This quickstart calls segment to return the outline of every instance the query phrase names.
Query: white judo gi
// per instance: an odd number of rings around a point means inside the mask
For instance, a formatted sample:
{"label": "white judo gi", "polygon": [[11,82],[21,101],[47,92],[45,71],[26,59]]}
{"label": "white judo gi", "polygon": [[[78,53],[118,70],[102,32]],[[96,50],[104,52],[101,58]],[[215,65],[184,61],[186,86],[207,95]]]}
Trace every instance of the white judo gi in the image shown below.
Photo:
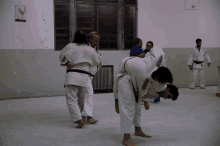
{"label": "white judo gi", "polygon": [[[87,116],[92,117],[93,117],[93,113],[92,115],[93,109],[93,100],[94,92],[92,84],[93,77],[91,77],[91,84],[88,85],[87,90],[88,91],[86,95],[84,95],[84,103],[83,101],[79,103],[80,109],[82,112],[82,116],[89,117]],[[97,65],[97,67],[93,67],[93,71],[92,71],[94,74],[98,72],[97,71],[102,67],[102,64],[98,64],[100,65]],[[96,51],[100,56],[102,55],[98,52],[100,51]],[[91,47],[92,47],[90,43],[89,45]],[[96,46],[94,49],[96,50]]]}
{"label": "white judo gi", "polygon": [[[158,92],[163,91],[166,87],[166,85],[159,85],[161,84],[155,82],[151,77],[152,72],[156,70],[158,65],[160,66],[162,63],[161,59],[149,56],[149,57],[145,56],[145,58],[131,57],[124,58],[121,63],[117,72],[114,84],[114,95],[115,99],[118,99],[119,105],[120,118],[121,132],[124,133],[130,133],[130,129],[132,124],[135,126],[140,127],[141,125],[141,104],[140,100],[142,100],[142,97],[147,97],[143,100],[147,101],[147,98],[152,98],[154,99],[158,97],[157,91]],[[149,80],[147,87],[143,91],[142,87],[146,79],[147,77]],[[136,99],[138,99],[138,102],[136,102]],[[126,63],[124,67],[124,65],[125,61]],[[152,60],[149,59],[152,58]]]}
{"label": "white judo gi", "polygon": [[[91,76],[87,74],[76,72],[67,72],[65,78],[65,92],[66,100],[69,110],[74,122],[78,121],[78,120],[82,119],[82,115],[83,116],[87,117],[88,116],[92,117],[92,108],[93,110],[92,101],[93,91],[92,87]],[[74,43],[70,43],[64,47],[61,51],[59,58],[61,63],[68,61],[72,63],[74,63],[74,67],[70,69],[75,69],[83,71],[85,71],[92,74],[93,75],[98,71],[97,66],[100,65],[101,61],[101,56],[91,47],[87,45],[78,45]]]}
{"label": "white judo gi", "polygon": [[154,62],[157,58],[158,60],[158,56],[159,58],[162,54],[163,58],[162,62],[160,66],[166,67],[165,56],[165,54],[162,48],[158,46],[153,46],[155,47],[151,48],[150,52],[149,52],[144,56],[146,57],[150,60],[154,60]]}
{"label": "white judo gi", "polygon": [[[198,73],[200,74],[200,87],[205,87],[205,76],[204,65],[204,59],[207,63],[211,63],[211,61],[209,57],[208,53],[206,49],[201,47],[200,50],[200,52],[195,46],[191,52],[190,56],[188,60],[187,65],[189,65],[193,67],[192,73],[191,80],[189,87],[191,88],[195,88],[195,84]],[[202,61],[203,63],[199,64],[194,63],[194,61],[200,62]]]}

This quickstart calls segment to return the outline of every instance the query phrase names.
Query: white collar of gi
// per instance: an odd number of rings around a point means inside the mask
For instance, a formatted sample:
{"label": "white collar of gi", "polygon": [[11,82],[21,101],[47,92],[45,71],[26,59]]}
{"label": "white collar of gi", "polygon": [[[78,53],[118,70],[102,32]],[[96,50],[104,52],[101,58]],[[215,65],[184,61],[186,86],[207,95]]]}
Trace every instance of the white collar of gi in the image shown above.
{"label": "white collar of gi", "polygon": [[167,84],[166,84],[158,91],[160,92],[166,89],[167,88]]}
{"label": "white collar of gi", "polygon": [[156,87],[160,88],[156,90],[158,91],[156,92],[160,92],[166,89],[167,88],[167,84],[169,83],[166,83],[163,85],[156,81],[151,77],[150,78],[150,83],[156,85]]}

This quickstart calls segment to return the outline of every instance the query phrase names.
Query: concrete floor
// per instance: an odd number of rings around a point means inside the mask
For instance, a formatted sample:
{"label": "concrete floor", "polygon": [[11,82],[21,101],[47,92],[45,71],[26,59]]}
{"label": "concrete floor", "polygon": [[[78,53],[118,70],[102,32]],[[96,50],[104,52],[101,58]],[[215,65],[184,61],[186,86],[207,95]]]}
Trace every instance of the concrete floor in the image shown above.
{"label": "concrete floor", "polygon": [[[77,124],[73,123],[67,107],[65,97],[53,97],[11,100],[0,101],[0,146],[95,146],[118,146],[123,145],[121,141],[123,135],[120,130],[120,119],[114,108],[114,100],[113,93],[108,94],[95,94],[94,99],[94,118],[100,121],[94,125],[85,125],[83,129],[76,129]],[[197,88],[193,90],[186,88],[179,88],[180,95],[177,101],[167,100],[162,99],[159,104],[150,103],[150,108],[147,112],[142,105],[142,130],[147,134],[151,135],[153,138],[145,138],[134,136],[134,125],[131,129],[131,137],[137,146],[220,146],[220,98],[215,96],[217,88],[216,86],[208,87],[204,90]]]}

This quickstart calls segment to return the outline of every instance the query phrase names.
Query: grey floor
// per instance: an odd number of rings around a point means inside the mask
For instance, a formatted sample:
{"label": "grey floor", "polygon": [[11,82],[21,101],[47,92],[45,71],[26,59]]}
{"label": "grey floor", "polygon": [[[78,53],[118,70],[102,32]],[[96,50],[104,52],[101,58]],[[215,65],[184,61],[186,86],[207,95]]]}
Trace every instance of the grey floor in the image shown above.
{"label": "grey floor", "polygon": [[[85,125],[83,129],[75,129],[77,125],[72,122],[66,103],[65,96],[27,99],[8,100],[0,101],[0,146],[96,146],[122,146],[122,137],[123,135],[120,130],[120,121],[119,114],[116,113],[114,109],[114,100],[113,93],[108,94],[95,94],[94,99],[94,117],[100,121],[94,125]],[[216,86],[206,87],[205,91],[199,88],[192,90],[185,88],[179,88],[180,95],[177,101],[167,100],[162,99],[159,104],[150,103],[150,108],[147,112],[142,105],[142,130],[147,134],[152,135],[152,138],[145,138],[134,136],[134,127],[131,128],[131,137],[137,146],[220,146],[220,98],[215,96],[217,87]]]}

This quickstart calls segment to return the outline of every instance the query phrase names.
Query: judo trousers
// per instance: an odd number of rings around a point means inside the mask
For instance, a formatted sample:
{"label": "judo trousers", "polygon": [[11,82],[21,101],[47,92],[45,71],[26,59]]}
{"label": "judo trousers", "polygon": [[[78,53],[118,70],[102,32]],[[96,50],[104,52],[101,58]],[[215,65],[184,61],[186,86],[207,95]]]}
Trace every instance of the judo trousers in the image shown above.
{"label": "judo trousers", "polygon": [[190,84],[190,88],[195,88],[195,83],[197,78],[198,72],[200,75],[200,87],[205,87],[205,73],[204,69],[193,69],[192,72],[191,80]]}
{"label": "judo trousers", "polygon": [[65,85],[65,90],[66,102],[70,113],[74,122],[75,122],[82,119],[82,116],[88,117],[92,117],[93,107],[93,89],[92,84],[88,84],[90,85],[88,87],[84,87],[75,85]]}
{"label": "judo trousers", "polygon": [[218,83],[217,93],[220,93],[220,66],[218,66],[218,70],[219,74]]}
{"label": "judo trousers", "polygon": [[120,118],[120,122],[121,132],[123,133],[130,134],[131,125],[133,124],[135,126],[140,127],[141,121],[141,102],[136,103],[135,97],[133,91],[133,87],[131,82],[131,78],[129,75],[125,75],[125,76],[119,79],[118,84],[118,98],[119,106]]}

